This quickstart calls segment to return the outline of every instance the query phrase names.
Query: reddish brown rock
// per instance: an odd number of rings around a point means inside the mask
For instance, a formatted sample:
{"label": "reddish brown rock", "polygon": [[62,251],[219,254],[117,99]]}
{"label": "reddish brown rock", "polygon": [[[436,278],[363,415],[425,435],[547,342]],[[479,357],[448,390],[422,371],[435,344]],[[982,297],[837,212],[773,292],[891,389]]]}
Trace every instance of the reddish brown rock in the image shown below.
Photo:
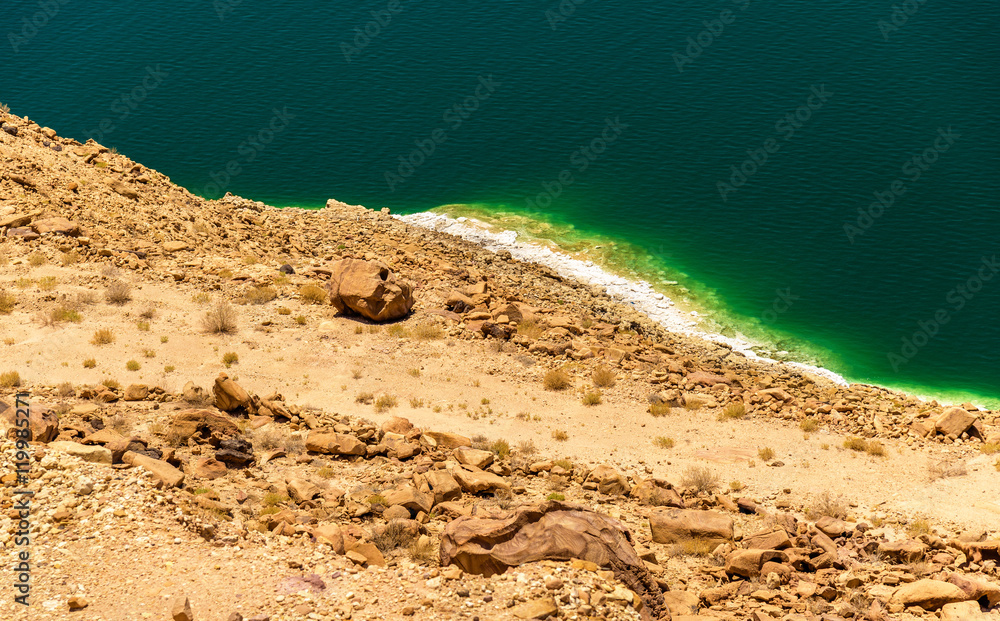
{"label": "reddish brown rock", "polygon": [[363,316],[373,321],[388,321],[400,318],[408,314],[414,303],[413,286],[409,283],[397,280],[389,268],[381,262],[352,259],[343,259],[330,265],[331,275],[329,286],[330,301],[339,312],[352,312]]}
{"label": "reddish brown rock", "polygon": [[905,606],[918,606],[928,610],[936,610],[949,603],[964,601],[968,599],[968,595],[956,585],[938,580],[922,579],[902,586],[895,591],[891,597],[891,602],[899,603]]}
{"label": "reddish brown rock", "polygon": [[489,518],[477,517],[461,517],[449,523],[442,534],[441,547],[441,565],[455,564],[465,572],[490,576],[504,572],[507,568],[542,560],[562,560],[579,559],[612,569],[619,580],[640,596],[653,619],[670,620],[670,614],[663,602],[661,590],[635,551],[630,533],[616,520],[589,510],[580,505],[551,501],[527,506],[507,514]]}
{"label": "reddish brown rock", "polygon": [[220,373],[216,379],[214,385],[214,391],[216,398],[216,405],[220,410],[228,412],[247,407],[250,403],[250,396],[245,390],[233,381],[224,373]]}
{"label": "reddish brown rock", "polygon": [[211,457],[202,457],[191,461],[187,467],[187,473],[196,478],[212,480],[225,476],[227,472],[227,468],[225,464]]}
{"label": "reddish brown rock", "polygon": [[650,512],[649,521],[653,542],[671,544],[691,540],[701,540],[715,544],[720,544],[733,539],[733,519],[727,515],[714,511],[674,509],[657,508]]}
{"label": "reddish brown rock", "polygon": [[666,506],[678,508],[684,508],[684,504],[683,500],[679,494],[670,483],[663,479],[651,478],[642,481],[635,486],[631,492],[631,496],[643,504],[650,506]]}
{"label": "reddish brown rock", "polygon": [[337,455],[356,456],[364,456],[368,452],[365,444],[352,435],[318,431],[309,431],[306,442],[306,449],[312,452]]}
{"label": "reddish brown rock", "polygon": [[193,437],[197,441],[203,442],[214,436],[218,438],[231,436],[239,434],[239,427],[227,416],[211,410],[203,409],[191,410],[182,410],[175,415],[168,432],[182,442]]}
{"label": "reddish brown rock", "polygon": [[12,438],[16,436],[26,440],[46,443],[55,439],[59,432],[59,416],[50,409],[37,405],[32,405],[27,408],[28,428],[25,434],[23,425],[18,425],[16,421],[24,415],[17,415],[17,410],[14,406],[14,402],[10,403],[0,400],[0,425],[6,437]]}
{"label": "reddish brown rock", "polygon": [[617,496],[622,495],[628,495],[631,491],[631,487],[627,480],[622,474],[612,467],[607,465],[601,465],[593,469],[588,475],[586,481],[597,483],[597,489],[601,494]]}

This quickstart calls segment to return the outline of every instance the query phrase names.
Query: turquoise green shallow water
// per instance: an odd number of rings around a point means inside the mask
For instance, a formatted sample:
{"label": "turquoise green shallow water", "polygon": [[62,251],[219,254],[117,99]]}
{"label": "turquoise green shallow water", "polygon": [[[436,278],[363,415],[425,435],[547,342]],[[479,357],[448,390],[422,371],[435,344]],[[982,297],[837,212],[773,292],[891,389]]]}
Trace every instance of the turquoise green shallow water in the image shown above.
{"label": "turquoise green shallow water", "polygon": [[463,6],[426,0],[347,3],[234,0],[182,4],[153,0],[140,3],[7,0],[4,7],[0,100],[20,113],[82,140],[91,136],[210,198],[227,191],[279,205],[321,206],[328,198],[406,213],[448,205],[475,205],[477,213],[595,254],[621,271],[681,283],[667,290],[711,311],[717,329],[764,338],[776,349],[827,366],[853,380],[903,387],[925,394],[1000,403],[1000,268],[992,263],[1000,251],[1000,66],[1000,5],[989,1],[876,3],[855,0],[750,2],[497,2]]}

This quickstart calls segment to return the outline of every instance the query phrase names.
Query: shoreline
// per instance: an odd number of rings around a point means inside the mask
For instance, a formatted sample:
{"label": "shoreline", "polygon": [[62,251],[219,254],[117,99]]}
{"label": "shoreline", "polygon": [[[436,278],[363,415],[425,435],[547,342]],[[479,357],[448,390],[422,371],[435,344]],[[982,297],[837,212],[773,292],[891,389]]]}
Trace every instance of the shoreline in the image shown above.
{"label": "shoreline", "polygon": [[704,317],[699,311],[682,311],[673,300],[658,291],[646,280],[633,280],[614,274],[596,263],[575,258],[561,251],[556,251],[536,243],[518,240],[519,235],[516,231],[506,230],[495,231],[489,224],[477,219],[464,217],[455,218],[429,211],[403,215],[392,215],[397,219],[408,224],[456,236],[481,246],[493,252],[507,251],[516,259],[545,266],[564,277],[573,279],[585,284],[604,288],[611,297],[629,305],[669,331],[727,346],[752,360],[777,365],[785,365],[823,377],[841,386],[846,386],[851,383],[844,377],[828,369],[795,361],[780,361],[762,356],[752,349],[766,345],[746,338],[731,337],[705,330],[691,317]]}
{"label": "shoreline", "polygon": [[[913,395],[923,400],[956,405],[962,402],[971,402],[981,410],[993,410],[992,398],[980,395],[957,393],[954,397],[920,388],[915,385],[895,386],[874,381],[853,380],[825,367],[793,360],[779,360],[759,354],[754,348],[777,349],[773,344],[748,338],[737,329],[738,337],[728,336],[702,327],[700,319],[711,319],[711,309],[682,310],[674,300],[657,290],[646,279],[621,276],[594,262],[573,257],[554,240],[544,239],[523,241],[519,232],[498,227],[472,216],[453,217],[444,212],[424,211],[405,214],[392,214],[393,218],[411,225],[452,235],[476,244],[495,253],[506,251],[518,260],[545,266],[564,277],[573,279],[590,286],[601,286],[613,298],[634,308],[670,332],[727,346],[754,361],[781,367],[785,366],[822,377],[841,386],[856,384],[874,386]],[[541,242],[552,244],[554,250]]]}

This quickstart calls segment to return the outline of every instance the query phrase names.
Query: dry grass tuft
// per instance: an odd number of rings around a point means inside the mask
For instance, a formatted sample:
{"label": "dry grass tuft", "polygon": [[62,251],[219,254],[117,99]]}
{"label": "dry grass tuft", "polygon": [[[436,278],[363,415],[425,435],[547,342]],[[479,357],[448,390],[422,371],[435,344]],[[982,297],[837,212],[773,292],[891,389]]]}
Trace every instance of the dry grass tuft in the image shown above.
{"label": "dry grass tuft", "polygon": [[96,366],[96,361],[94,358],[91,358],[84,360],[83,363],[84,368],[95,368]]}
{"label": "dry grass tuft", "polygon": [[586,406],[591,406],[598,405],[602,403],[602,397],[600,392],[588,392],[583,396],[582,400],[582,404]]}
{"label": "dry grass tuft", "polygon": [[226,368],[230,368],[232,364],[239,362],[239,357],[237,353],[233,352],[228,352],[223,355],[222,361]]}
{"label": "dry grass tuft", "polygon": [[746,414],[745,404],[741,403],[730,403],[723,408],[718,417],[718,421],[724,421],[744,418]]}
{"label": "dry grass tuft", "polygon": [[16,304],[16,299],[14,295],[7,293],[4,289],[0,289],[0,314],[10,314],[13,310]]}
{"label": "dry grass tuft", "polygon": [[719,484],[719,477],[707,467],[697,467],[693,466],[686,469],[682,476],[681,482],[683,486],[688,488],[693,489],[697,492],[710,492],[717,488]]}
{"label": "dry grass tuft", "polygon": [[492,452],[500,459],[506,459],[511,454],[511,448],[509,443],[504,439],[498,439],[490,444],[489,449]]}
{"label": "dry grass tuft", "polygon": [[616,372],[606,365],[598,365],[594,370],[592,374],[592,381],[595,386],[601,388],[606,388],[613,387],[616,383],[617,379]]}
{"label": "dry grass tuft", "polygon": [[440,325],[428,322],[417,324],[413,329],[413,336],[420,340],[436,340],[442,338],[444,334],[443,330]]}
{"label": "dry grass tuft", "polygon": [[428,537],[414,539],[409,546],[408,551],[410,559],[415,563],[422,565],[439,565],[439,547]]}
{"label": "dry grass tuft", "polygon": [[812,418],[804,418],[800,424],[800,428],[803,432],[810,433],[815,432],[819,427],[819,423],[816,419]]}
{"label": "dry grass tuft", "polygon": [[355,400],[356,403],[366,404],[370,404],[374,402],[374,397],[373,393],[369,392],[363,392],[356,395]]}
{"label": "dry grass tuft", "polygon": [[383,554],[409,544],[413,538],[409,530],[403,521],[399,520],[392,520],[382,528],[373,529],[371,541]]}
{"label": "dry grass tuft", "polygon": [[0,374],[0,387],[7,388],[19,387],[22,383],[21,377],[17,371],[8,371]]}
{"label": "dry grass tuft", "polygon": [[842,497],[832,495],[828,492],[824,491],[805,512],[810,519],[816,519],[825,516],[841,519],[847,518],[847,506]]}
{"label": "dry grass tuft", "polygon": [[395,396],[386,394],[379,397],[375,402],[375,411],[381,413],[387,411],[397,406],[397,399]]}
{"label": "dry grass tuft", "polygon": [[649,413],[654,417],[660,417],[665,416],[671,414],[672,410],[671,406],[665,403],[660,402],[650,404],[649,409]]}
{"label": "dry grass tuft", "polygon": [[95,345],[104,345],[113,343],[115,340],[115,336],[112,330],[107,328],[103,328],[94,332],[94,333],[90,342]]}
{"label": "dry grass tuft", "polygon": [[308,284],[303,286],[302,286],[299,292],[300,299],[303,303],[312,304],[324,304],[327,300],[327,292],[322,288],[313,284]]}
{"label": "dry grass tuft", "polygon": [[766,462],[771,460],[774,458],[775,454],[774,450],[769,447],[765,447],[758,450],[758,456],[760,460]]}
{"label": "dry grass tuft", "polygon": [[571,384],[571,379],[568,374],[561,370],[554,369],[547,372],[543,378],[543,384],[546,390],[559,391],[568,388]]}
{"label": "dry grass tuft", "polygon": [[132,299],[131,288],[127,283],[119,280],[115,280],[108,285],[105,291],[105,298],[108,303],[116,305],[124,305]]}
{"label": "dry grass tuft", "polygon": [[657,447],[665,449],[670,449],[674,447],[675,443],[674,439],[669,437],[663,436],[658,436],[653,439],[653,442]]}
{"label": "dry grass tuft", "polygon": [[240,297],[238,301],[242,304],[250,304],[259,305],[267,303],[277,298],[277,292],[273,287],[267,286],[257,286],[251,288]]}
{"label": "dry grass tuft", "polygon": [[202,321],[203,330],[208,333],[215,334],[231,334],[236,332],[237,328],[237,317],[235,309],[226,301],[221,301],[206,313]]}
{"label": "dry grass tuft", "polygon": [[928,476],[931,482],[941,479],[962,476],[967,474],[967,468],[964,460],[954,459],[945,459],[932,462],[928,465]]}
{"label": "dry grass tuft", "polygon": [[551,435],[554,440],[559,441],[567,441],[569,437],[567,432],[562,430],[554,430]]}

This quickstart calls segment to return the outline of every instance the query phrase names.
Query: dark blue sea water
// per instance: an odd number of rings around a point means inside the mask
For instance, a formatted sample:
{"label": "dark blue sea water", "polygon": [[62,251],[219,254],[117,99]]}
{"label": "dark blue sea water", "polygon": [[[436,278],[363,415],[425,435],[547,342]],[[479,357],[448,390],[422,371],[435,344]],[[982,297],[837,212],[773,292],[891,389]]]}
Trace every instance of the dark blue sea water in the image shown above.
{"label": "dark blue sea water", "polygon": [[[449,3],[427,0],[328,2],[233,0],[114,2],[107,0],[7,0],[2,7],[0,100],[17,112],[83,141],[91,136],[210,198],[227,191],[279,205],[320,206],[329,198],[407,213],[448,205],[525,223],[549,222],[564,244],[585,249],[596,238],[620,241],[606,261],[654,280],[678,280],[701,306],[711,309],[718,329],[761,338],[856,380],[909,388],[923,393],[996,400],[1000,395],[1000,200],[1000,5],[993,0],[821,1],[604,1]],[[684,293],[664,283],[669,296]]]}

